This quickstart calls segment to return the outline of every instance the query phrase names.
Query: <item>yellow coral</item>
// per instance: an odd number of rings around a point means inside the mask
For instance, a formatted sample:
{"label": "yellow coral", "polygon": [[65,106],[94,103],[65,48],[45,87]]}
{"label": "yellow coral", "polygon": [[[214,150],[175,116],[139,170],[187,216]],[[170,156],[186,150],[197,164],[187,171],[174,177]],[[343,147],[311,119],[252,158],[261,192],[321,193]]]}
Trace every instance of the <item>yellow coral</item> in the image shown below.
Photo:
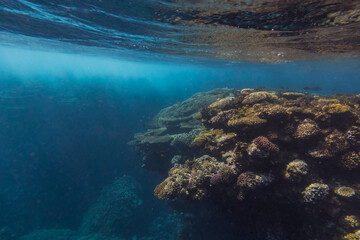
{"label": "yellow coral", "polygon": [[327,112],[331,114],[339,114],[343,113],[348,112],[351,110],[351,107],[347,105],[341,104],[333,104],[329,105],[326,109]]}
{"label": "yellow coral", "polygon": [[344,239],[349,240],[360,240],[360,236],[355,233],[350,233],[346,235],[345,234]]}
{"label": "yellow coral", "polygon": [[342,157],[342,163],[345,168],[349,169],[353,169],[357,168],[360,164],[360,156],[359,152],[358,152],[353,151],[346,154]]}
{"label": "yellow coral", "polygon": [[155,196],[156,196],[160,199],[170,199],[169,196],[173,190],[174,189],[169,188],[169,185],[168,187],[171,178],[169,177],[163,181],[163,182],[156,186],[155,190],[154,191]]}
{"label": "yellow coral", "polygon": [[335,191],[336,194],[343,197],[350,197],[354,196],[356,192],[355,191],[353,188],[343,186],[338,188]]}
{"label": "yellow coral", "polygon": [[344,223],[350,227],[355,228],[355,227],[359,227],[360,226],[359,221],[357,217],[353,215],[347,215],[346,217],[345,215],[344,222]]}
{"label": "yellow coral", "polygon": [[217,129],[213,130],[204,130],[199,133],[195,138],[191,144],[191,146],[195,147],[199,147],[203,146],[206,142],[211,141],[216,138],[218,138],[224,134],[223,130],[221,129]]}

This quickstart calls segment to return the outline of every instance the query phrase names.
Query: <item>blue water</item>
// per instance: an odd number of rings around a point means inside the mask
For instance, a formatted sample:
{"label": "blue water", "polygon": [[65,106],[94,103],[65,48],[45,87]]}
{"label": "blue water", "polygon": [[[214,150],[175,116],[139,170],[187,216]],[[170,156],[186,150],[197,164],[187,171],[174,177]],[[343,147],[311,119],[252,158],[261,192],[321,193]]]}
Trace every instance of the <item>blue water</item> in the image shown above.
{"label": "blue water", "polygon": [[[312,13],[322,10],[333,13],[343,6],[340,1],[332,7],[324,2],[305,14],[285,5],[279,14],[295,16],[299,14],[298,20],[290,24],[292,17],[270,18],[257,22],[257,16],[263,16],[263,11],[237,18],[229,15],[235,9],[252,12],[258,1],[195,1],[168,1],[146,0],[139,1],[91,0],[68,1],[16,0],[0,0],[0,239],[57,239],[55,236],[68,236],[59,239],[81,239],[73,232],[85,228],[84,217],[109,190],[102,190],[124,175],[132,176],[118,183],[134,202],[127,210],[116,205],[116,200],[99,204],[100,213],[107,203],[112,211],[120,215],[129,210],[129,216],[120,231],[119,238],[100,237],[93,232],[86,239],[179,239],[177,235],[184,223],[180,219],[182,213],[176,212],[166,202],[155,199],[153,189],[165,177],[141,167],[141,156],[137,155],[134,146],[128,145],[135,133],[146,131],[148,122],[163,108],[187,99],[197,92],[209,91],[215,88],[257,88],[302,90],[306,87],[315,88],[312,94],[358,94],[360,90],[360,67],[359,52],[360,26],[357,18],[348,18],[348,22],[331,24],[318,17],[311,17]],[[215,207],[211,206],[216,217],[206,220],[202,226],[193,225],[193,235],[183,236],[183,239],[232,239],[231,230]],[[22,236],[46,229],[68,229],[61,232],[43,232]],[[99,221],[107,221],[98,212]]]}

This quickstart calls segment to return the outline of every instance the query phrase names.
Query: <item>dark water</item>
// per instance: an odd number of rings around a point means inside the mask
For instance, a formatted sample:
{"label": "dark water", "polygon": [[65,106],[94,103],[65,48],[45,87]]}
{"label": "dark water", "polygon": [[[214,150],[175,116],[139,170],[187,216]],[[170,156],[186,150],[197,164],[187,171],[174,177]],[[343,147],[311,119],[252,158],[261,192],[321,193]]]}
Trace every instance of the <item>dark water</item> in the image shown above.
{"label": "dark water", "polygon": [[360,89],[360,5],[359,1],[322,0],[284,1],[272,0],[222,1],[152,0],[80,0],[76,1],[0,0],[0,239],[144,239],[254,239],[251,231],[248,236],[237,236],[233,226],[216,206],[205,203],[201,206],[212,210],[204,214],[196,204],[189,204],[185,212],[174,211],[177,203],[169,204],[154,197],[153,190],[166,176],[142,168],[142,156],[137,155],[135,147],[128,144],[137,132],[145,132],[151,119],[162,109],[190,97],[197,92],[209,91],[215,88],[255,88],[297,90],[313,94],[358,94]]}

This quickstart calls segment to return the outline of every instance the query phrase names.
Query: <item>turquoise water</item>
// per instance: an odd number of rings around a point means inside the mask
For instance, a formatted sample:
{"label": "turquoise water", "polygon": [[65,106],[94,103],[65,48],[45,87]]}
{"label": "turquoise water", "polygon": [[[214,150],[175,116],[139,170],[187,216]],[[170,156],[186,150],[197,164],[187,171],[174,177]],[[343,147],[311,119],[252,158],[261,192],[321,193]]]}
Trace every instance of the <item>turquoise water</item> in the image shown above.
{"label": "turquoise water", "polygon": [[[189,98],[198,92],[207,92],[217,88],[233,89],[256,88],[264,90],[297,91],[312,95],[360,94],[360,67],[359,52],[360,26],[359,3],[355,1],[166,1],[148,0],[144,1],[108,1],[82,0],[76,1],[0,0],[0,239],[10,240],[17,239],[119,239],[265,239],[257,230],[266,228],[266,221],[241,227],[221,204],[206,201],[160,200],[153,195],[154,188],[166,178],[168,169],[157,171],[150,166],[142,167],[144,154],[137,154],[136,146],[127,144],[134,139],[134,134],[151,129],[150,123],[159,111]],[[268,239],[300,239],[280,231],[268,233]],[[249,214],[246,209],[238,210],[237,214]],[[359,229],[358,225],[347,231],[352,233]],[[318,235],[311,239],[329,239]],[[355,207],[355,216],[359,215],[360,209]]]}

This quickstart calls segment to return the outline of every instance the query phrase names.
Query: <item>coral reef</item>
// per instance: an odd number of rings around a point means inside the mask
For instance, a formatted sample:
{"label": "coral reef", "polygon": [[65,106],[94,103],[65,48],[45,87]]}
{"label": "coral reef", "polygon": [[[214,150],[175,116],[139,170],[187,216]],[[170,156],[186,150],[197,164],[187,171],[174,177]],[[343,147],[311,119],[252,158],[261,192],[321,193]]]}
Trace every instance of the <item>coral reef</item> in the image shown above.
{"label": "coral reef", "polygon": [[[169,172],[169,177],[155,188],[155,195],[161,199],[171,199],[182,196],[188,199],[200,200],[209,197],[209,195],[214,194],[218,191],[212,187],[221,184],[225,185],[234,178],[235,178],[238,171],[237,166],[218,161],[216,158],[205,155],[192,161],[188,161],[183,165],[175,165]],[[216,181],[213,177],[216,176]]]}
{"label": "coral reef", "polygon": [[[360,119],[359,98],[355,96],[317,96],[294,92],[281,92],[250,89],[243,89],[233,96],[220,98],[204,107],[195,117],[201,124],[201,128],[188,146],[184,154],[179,152],[183,159],[168,167],[168,177],[155,188],[155,195],[159,198],[181,203],[185,201],[190,202],[214,203],[222,208],[234,226],[256,226],[258,222],[262,222],[264,231],[253,235],[246,239],[357,239],[359,235],[356,222],[360,214],[360,199],[356,194],[360,189]],[[161,148],[171,147],[171,141],[164,141]]]}
{"label": "coral reef", "polygon": [[[143,167],[147,169],[162,173],[166,173],[172,165],[171,161],[175,155],[182,164],[185,160],[192,156],[192,151],[189,147],[196,136],[200,133],[203,128],[200,120],[194,117],[205,107],[211,105],[211,109],[222,109],[237,101],[233,101],[240,92],[233,89],[217,89],[209,92],[196,94],[187,100],[168,107],[162,110],[157,114],[149,125],[151,127],[144,133],[139,133],[135,135],[135,140],[128,143],[136,146],[138,153],[144,154],[143,163]],[[221,119],[221,113],[217,118]]]}

